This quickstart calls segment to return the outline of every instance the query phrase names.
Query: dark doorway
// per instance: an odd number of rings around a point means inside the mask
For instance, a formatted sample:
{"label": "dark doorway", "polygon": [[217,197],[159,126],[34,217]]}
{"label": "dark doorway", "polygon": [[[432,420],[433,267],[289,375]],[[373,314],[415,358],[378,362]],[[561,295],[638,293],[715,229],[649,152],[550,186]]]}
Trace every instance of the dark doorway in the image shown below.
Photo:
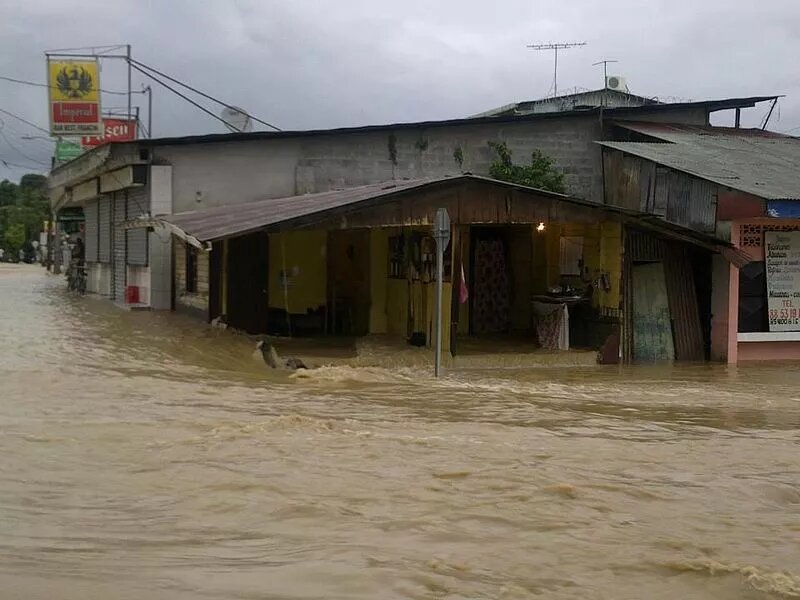
{"label": "dark doorway", "polygon": [[267,330],[269,246],[267,234],[260,232],[229,239],[226,265],[228,278],[227,321],[230,326],[251,333],[262,333]]}
{"label": "dark doorway", "polygon": [[328,240],[328,282],[329,332],[337,335],[362,336],[369,332],[370,300],[370,283],[369,230],[336,230],[329,233]]}
{"label": "dark doorway", "polygon": [[208,317],[209,321],[221,315],[223,310],[223,262],[224,242],[218,241],[213,243],[211,252],[209,258],[209,306]]}
{"label": "dark doorway", "polygon": [[473,288],[470,294],[470,331],[474,334],[483,334],[507,332],[510,328],[511,304],[511,282],[505,230],[498,227],[481,227],[472,229],[471,240],[470,280]]}

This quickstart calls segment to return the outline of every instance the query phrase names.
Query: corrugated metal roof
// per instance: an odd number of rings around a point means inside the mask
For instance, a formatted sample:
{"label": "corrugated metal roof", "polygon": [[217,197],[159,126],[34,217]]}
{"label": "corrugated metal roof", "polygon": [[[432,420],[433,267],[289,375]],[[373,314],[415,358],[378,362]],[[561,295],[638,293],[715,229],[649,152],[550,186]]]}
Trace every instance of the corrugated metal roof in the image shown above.
{"label": "corrugated metal roof", "polygon": [[[407,122],[326,129],[269,131],[210,134],[137,140],[135,143],[142,147],[240,141],[249,141],[265,139],[302,137],[322,135],[331,135],[412,129],[509,122],[521,122],[532,120],[572,117],[582,117],[601,112],[609,118],[619,117],[626,118],[637,113],[666,112],[697,108],[712,112],[727,109],[751,107],[758,103],[776,99],[780,96],[752,96],[754,97],[733,98],[676,103],[662,103],[639,106],[611,108],[605,109],[598,107],[593,109],[575,110],[556,113],[536,113],[532,114],[473,117],[413,122]],[[101,147],[133,143],[131,142],[111,142]],[[94,149],[81,156],[92,153]],[[60,166],[53,170],[58,171]]]}
{"label": "corrugated metal roof", "polygon": [[334,209],[355,205],[368,200],[372,200],[460,178],[456,177],[392,181],[369,185],[318,193],[270,199],[168,215],[158,218],[184,231],[200,241],[204,242],[242,234],[299,218],[327,212]]}
{"label": "corrugated metal roof", "polygon": [[546,197],[618,216],[622,221],[667,237],[695,244],[721,253],[738,267],[750,261],[749,257],[726,242],[698,232],[668,223],[651,215],[607,205],[601,205],[564,195],[466,173],[460,176],[388,182],[320,193],[264,200],[242,204],[154,217],[126,224],[127,228],[162,226],[197,246],[209,248],[208,242],[228,237],[238,236],[305,217],[317,215],[324,219],[333,210],[352,207],[374,200],[386,200],[392,196],[439,185],[454,185],[468,181],[476,181]]}
{"label": "corrugated metal roof", "polygon": [[631,124],[617,124],[664,141],[660,142],[597,142],[606,147],[619,150],[715,183],[771,200],[800,199],[800,139],[771,132],[725,128],[704,128],[673,125]]}
{"label": "corrugated metal roof", "polygon": [[710,126],[703,126],[684,124],[629,121],[613,121],[614,125],[664,141],[676,143],[691,142],[698,138],[709,142],[724,143],[727,138],[750,139],[795,139],[784,134],[760,129]]}

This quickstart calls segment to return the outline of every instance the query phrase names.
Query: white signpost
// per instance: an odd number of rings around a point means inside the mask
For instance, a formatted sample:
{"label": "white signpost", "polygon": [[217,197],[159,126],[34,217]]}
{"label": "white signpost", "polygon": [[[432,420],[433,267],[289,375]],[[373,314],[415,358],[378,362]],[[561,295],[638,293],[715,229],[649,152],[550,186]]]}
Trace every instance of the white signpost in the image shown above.
{"label": "white signpost", "polygon": [[765,258],[768,304],[769,331],[800,331],[800,231],[784,232],[765,232]]}
{"label": "white signpost", "polygon": [[450,218],[447,210],[443,208],[438,208],[436,214],[433,229],[433,235],[436,242],[437,250],[436,302],[435,325],[436,330],[435,347],[435,376],[440,378],[441,370],[442,321],[443,264],[444,251],[450,240]]}

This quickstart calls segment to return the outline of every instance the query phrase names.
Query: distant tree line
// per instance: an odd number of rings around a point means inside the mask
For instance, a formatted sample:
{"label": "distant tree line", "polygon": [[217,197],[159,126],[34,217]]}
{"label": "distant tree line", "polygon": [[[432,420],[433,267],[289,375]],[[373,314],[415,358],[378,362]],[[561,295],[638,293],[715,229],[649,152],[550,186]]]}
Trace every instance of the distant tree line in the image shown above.
{"label": "distant tree line", "polygon": [[31,242],[38,239],[44,221],[50,218],[49,202],[47,198],[46,187],[46,177],[38,174],[25,174],[20,180],[19,185],[7,180],[0,181],[0,247],[15,257],[21,248],[27,252],[31,251]]}

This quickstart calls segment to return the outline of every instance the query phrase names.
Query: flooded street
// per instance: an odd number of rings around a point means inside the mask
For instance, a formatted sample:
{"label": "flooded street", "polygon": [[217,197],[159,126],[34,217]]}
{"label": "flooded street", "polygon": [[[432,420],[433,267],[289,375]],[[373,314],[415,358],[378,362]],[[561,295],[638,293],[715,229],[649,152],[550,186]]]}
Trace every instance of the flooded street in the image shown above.
{"label": "flooded street", "polygon": [[0,598],[249,598],[458,598],[733,599],[800,598],[800,369],[796,366],[596,367],[458,370],[436,383],[428,370],[348,366],[341,361],[298,378],[270,371],[252,356],[254,341],[175,314],[123,312],[106,301],[69,295],[62,280],[32,266],[0,266]]}

